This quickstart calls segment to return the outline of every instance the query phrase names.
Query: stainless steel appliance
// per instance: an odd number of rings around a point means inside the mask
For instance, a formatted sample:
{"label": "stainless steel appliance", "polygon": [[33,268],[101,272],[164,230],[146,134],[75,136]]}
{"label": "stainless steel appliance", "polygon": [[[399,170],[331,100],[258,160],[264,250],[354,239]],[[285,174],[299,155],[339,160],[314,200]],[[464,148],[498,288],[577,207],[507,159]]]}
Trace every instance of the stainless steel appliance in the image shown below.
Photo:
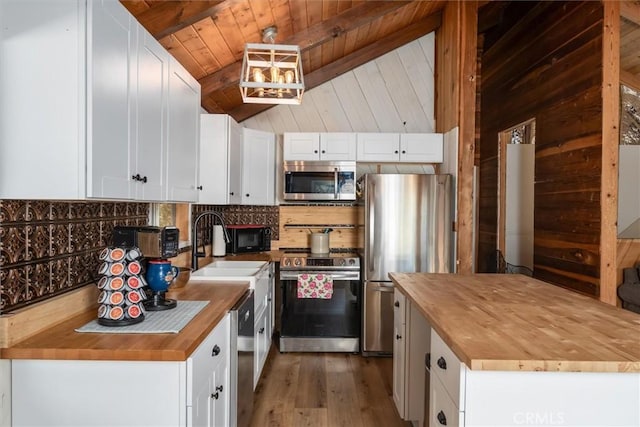
{"label": "stainless steel appliance", "polygon": [[113,245],[123,247],[138,247],[145,258],[157,258],[164,259],[174,257],[178,255],[179,245],[179,229],[175,227],[134,226],[133,226],[115,226],[112,232],[112,237]]}
{"label": "stainless steel appliance", "polygon": [[[360,348],[361,312],[361,300],[362,284],[360,278],[360,260],[357,254],[351,253],[308,254],[304,253],[292,253],[283,255],[280,264],[280,281],[282,290],[281,301],[279,348],[281,352],[304,352],[308,351],[319,352],[358,352]],[[331,275],[333,286],[333,294],[330,299],[299,298],[297,292],[299,279],[305,274],[314,274]]]}
{"label": "stainless steel appliance", "polygon": [[231,348],[231,364],[230,368],[231,376],[231,402],[230,425],[241,427],[249,426],[251,420],[253,408],[253,376],[254,352],[254,295],[253,290],[249,290],[237,304],[231,309],[231,329],[232,333]]}
{"label": "stainless steel appliance", "polygon": [[358,182],[359,202],[362,206],[363,224],[360,241],[364,243],[363,258],[364,301],[363,306],[363,354],[390,354],[393,350],[393,286],[388,276],[390,272],[427,272],[442,273],[449,272],[451,267],[450,245],[451,237],[451,175],[399,174],[365,174]]}
{"label": "stainless steel appliance", "polygon": [[226,252],[233,254],[269,251],[271,247],[271,228],[263,225],[228,225],[227,230],[229,234],[229,240],[226,245]]}
{"label": "stainless steel appliance", "polygon": [[322,201],[347,201],[356,199],[355,187],[356,163],[348,161],[284,161],[284,200],[294,200],[307,201],[311,200]]}

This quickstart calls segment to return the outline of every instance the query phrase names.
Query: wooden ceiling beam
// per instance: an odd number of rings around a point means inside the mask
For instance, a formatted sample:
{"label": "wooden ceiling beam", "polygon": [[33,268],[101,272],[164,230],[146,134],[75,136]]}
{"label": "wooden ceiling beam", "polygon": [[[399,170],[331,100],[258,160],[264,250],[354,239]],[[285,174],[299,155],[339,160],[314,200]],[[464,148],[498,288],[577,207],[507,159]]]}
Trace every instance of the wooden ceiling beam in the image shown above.
{"label": "wooden ceiling beam", "polygon": [[[164,37],[196,23],[207,17],[214,16],[221,10],[228,8],[241,0],[228,0],[224,1],[218,0],[216,1],[166,1],[154,3],[154,5],[140,14],[136,14],[136,18],[147,31],[149,31],[158,41]],[[132,10],[133,6],[127,5],[134,3],[139,0],[121,0],[122,4]]]}
{"label": "wooden ceiling beam", "polygon": [[[410,1],[377,1],[375,2],[367,2],[346,11],[329,20],[321,22],[295,34],[283,41],[276,40],[277,44],[299,45],[302,53],[342,34],[355,29],[411,3]],[[238,61],[225,67],[216,72],[204,77],[199,80],[201,85],[203,98],[213,92],[238,83],[242,65],[242,61]]]}
{"label": "wooden ceiling beam", "polygon": [[[441,12],[437,12],[405,28],[390,35],[382,40],[366,46],[305,76],[305,90],[309,90],[322,84],[338,76],[421,37],[437,29],[441,25],[442,17]],[[274,106],[273,104],[243,104],[228,113],[238,122],[245,120]]]}

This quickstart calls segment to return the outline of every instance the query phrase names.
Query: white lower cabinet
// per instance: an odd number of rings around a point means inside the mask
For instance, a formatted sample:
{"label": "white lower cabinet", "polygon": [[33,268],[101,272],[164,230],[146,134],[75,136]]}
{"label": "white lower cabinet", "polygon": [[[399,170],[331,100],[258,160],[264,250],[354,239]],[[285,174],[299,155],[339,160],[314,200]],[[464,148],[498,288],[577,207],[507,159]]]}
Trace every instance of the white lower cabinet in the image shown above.
{"label": "white lower cabinet", "polygon": [[459,408],[447,393],[444,386],[440,380],[435,376],[430,379],[429,392],[430,403],[429,416],[429,426],[464,426],[464,412],[460,411]]}
{"label": "white lower cabinet", "polygon": [[273,286],[274,286],[273,263],[270,263],[269,267],[261,272],[256,279],[254,299],[255,297],[254,337],[255,341],[254,348],[254,391],[258,384],[272,344],[274,313]]}
{"label": "white lower cabinet", "polygon": [[425,355],[429,352],[430,338],[430,327],[424,318],[410,301],[398,290],[394,290],[394,331],[393,376],[393,397],[399,414],[403,419],[422,423],[424,416],[425,367]]}
{"label": "white lower cabinet", "polygon": [[228,426],[230,412],[228,394],[230,387],[229,365],[230,361],[230,317],[228,313],[186,361],[107,361],[73,360],[11,360],[12,415],[13,427],[32,426]]}

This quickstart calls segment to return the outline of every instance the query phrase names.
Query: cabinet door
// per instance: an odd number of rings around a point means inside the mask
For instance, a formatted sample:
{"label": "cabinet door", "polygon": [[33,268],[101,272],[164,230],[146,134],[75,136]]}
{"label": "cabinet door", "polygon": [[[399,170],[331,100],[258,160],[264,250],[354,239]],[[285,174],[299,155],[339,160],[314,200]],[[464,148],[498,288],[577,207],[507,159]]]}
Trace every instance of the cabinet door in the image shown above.
{"label": "cabinet door", "polygon": [[320,160],[337,161],[356,161],[356,133],[320,133]]}
{"label": "cabinet door", "polygon": [[132,124],[136,130],[133,134],[138,136],[135,141],[136,161],[131,174],[141,176],[142,181],[136,180],[136,186],[135,199],[140,200],[163,200],[166,193],[166,180],[164,174],[163,161],[165,153],[166,135],[165,131],[168,88],[168,77],[169,55],[162,45],[156,40],[143,28],[139,25],[138,32],[138,42],[136,67],[137,73],[136,119]]}
{"label": "cabinet door", "polygon": [[394,330],[393,353],[393,399],[401,419],[405,419],[406,414],[405,407],[405,355],[406,357],[405,344],[406,340],[405,333],[405,317],[406,299],[404,295],[396,289],[394,289]]}
{"label": "cabinet door", "polygon": [[405,415],[405,419],[413,421],[418,421],[424,419],[424,401],[425,385],[428,386],[425,382],[425,355],[430,352],[430,342],[431,328],[426,319],[410,301],[406,299],[406,324],[405,329],[407,336],[406,344],[407,352],[405,356],[405,398],[407,411]]}
{"label": "cabinet door", "polygon": [[443,135],[435,133],[408,133],[406,134],[400,134],[400,161],[408,162],[429,163],[443,163]]}
{"label": "cabinet door", "polygon": [[275,135],[272,133],[244,128],[243,140],[242,185],[242,204],[249,205],[275,205],[275,173],[276,169],[275,156]]}
{"label": "cabinet door", "polygon": [[395,133],[357,133],[357,160],[369,162],[397,162],[399,159],[399,134]]}
{"label": "cabinet door", "polygon": [[228,139],[229,131],[228,126],[229,120],[229,116],[222,114],[201,114],[200,121],[199,173],[198,189],[199,188],[198,202],[204,204],[227,204],[228,188]]}
{"label": "cabinet door", "polygon": [[119,2],[111,0],[88,2],[90,16],[88,27],[89,47],[87,75],[87,133],[88,137],[87,150],[87,196],[91,197],[128,199],[133,197],[133,190],[137,182],[132,179],[132,171],[137,159],[133,137],[129,124],[135,120],[132,115],[135,77],[135,68],[130,66],[133,55],[132,51],[135,45],[133,26],[135,22],[129,13]]}
{"label": "cabinet door", "polygon": [[229,137],[228,142],[229,148],[228,169],[227,167],[228,179],[228,187],[227,204],[241,204],[242,200],[242,185],[243,167],[242,163],[243,159],[243,128],[230,117],[229,128]]}
{"label": "cabinet door", "polygon": [[195,202],[198,196],[196,188],[198,167],[197,159],[198,153],[201,94],[200,84],[170,55],[169,68],[169,87],[168,130],[167,157],[165,164],[167,175],[167,200],[172,201]]}
{"label": "cabinet door", "polygon": [[256,388],[260,378],[262,370],[264,366],[268,352],[268,344],[269,340],[267,339],[268,331],[268,312],[265,308],[256,319],[254,329],[255,327],[255,338],[254,371],[254,390]]}
{"label": "cabinet door", "polygon": [[219,363],[214,370],[213,377],[211,395],[212,417],[209,426],[229,426],[230,410],[230,402],[229,395],[230,391],[229,372],[229,366],[225,363]]}
{"label": "cabinet door", "polygon": [[203,378],[200,378],[193,392],[193,396],[192,405],[188,409],[187,426],[192,427],[199,426],[212,426],[213,416],[212,385],[214,377],[213,372]]}
{"label": "cabinet door", "polygon": [[319,145],[319,133],[284,133],[283,142],[283,160],[320,160]]}

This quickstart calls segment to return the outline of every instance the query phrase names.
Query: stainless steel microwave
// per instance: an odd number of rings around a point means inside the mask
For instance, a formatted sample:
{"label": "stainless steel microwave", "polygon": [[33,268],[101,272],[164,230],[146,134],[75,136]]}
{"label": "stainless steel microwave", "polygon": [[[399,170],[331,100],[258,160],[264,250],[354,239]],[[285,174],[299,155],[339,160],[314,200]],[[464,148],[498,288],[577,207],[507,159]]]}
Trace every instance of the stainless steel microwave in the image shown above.
{"label": "stainless steel microwave", "polygon": [[356,163],[349,161],[284,161],[284,192],[283,196],[284,200],[301,201],[348,201],[356,199],[355,179],[356,175]]}

